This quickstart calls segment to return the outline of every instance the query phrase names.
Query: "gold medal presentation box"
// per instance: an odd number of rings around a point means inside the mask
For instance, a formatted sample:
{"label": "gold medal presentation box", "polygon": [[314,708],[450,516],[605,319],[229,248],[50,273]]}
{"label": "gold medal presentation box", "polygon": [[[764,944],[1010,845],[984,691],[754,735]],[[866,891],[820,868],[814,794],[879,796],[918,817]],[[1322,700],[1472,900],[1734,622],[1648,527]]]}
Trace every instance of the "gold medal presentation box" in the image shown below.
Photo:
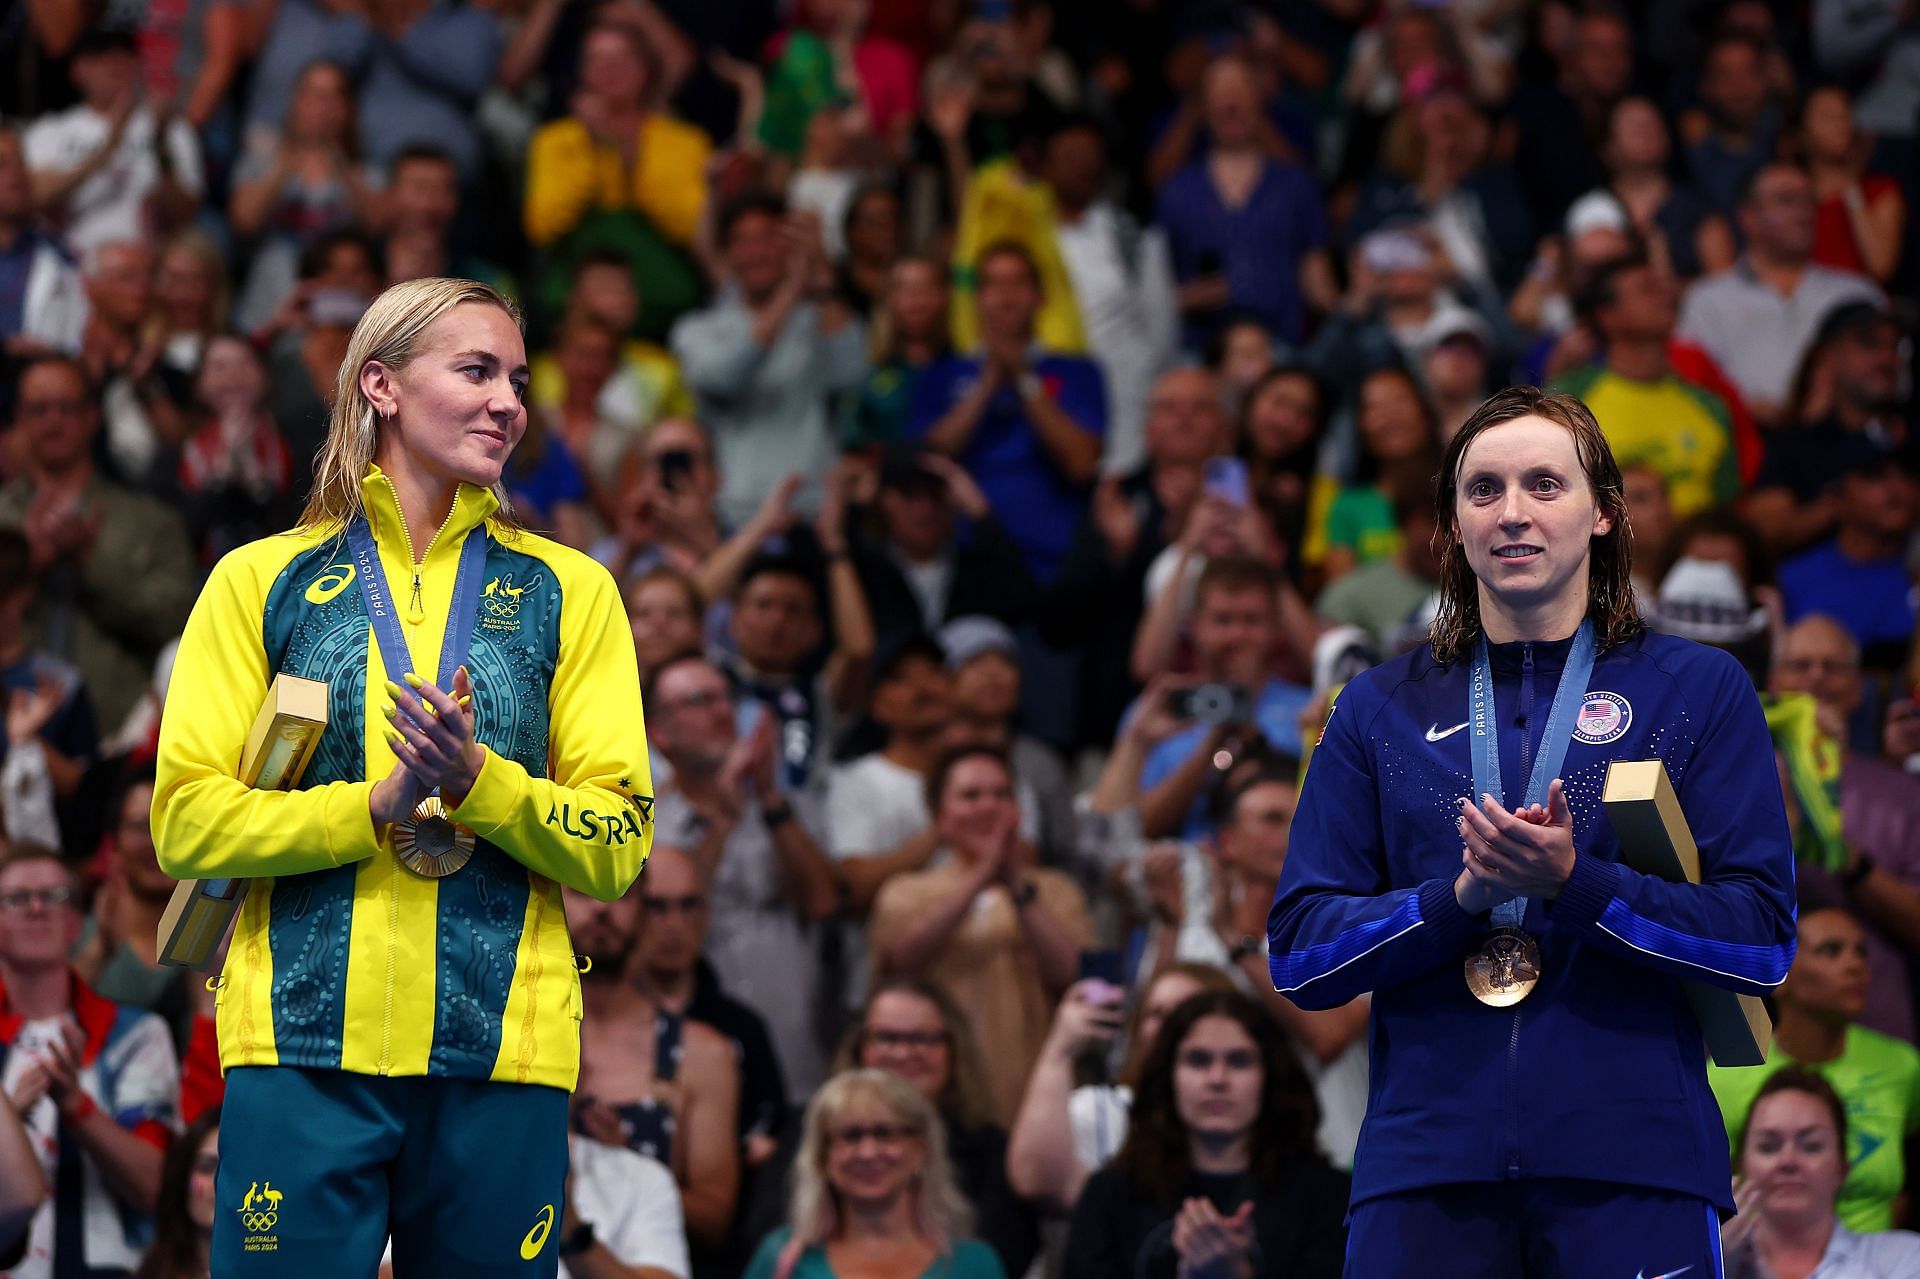
{"label": "gold medal presentation box", "polygon": [[[1698,850],[1662,761],[1617,761],[1609,765],[1602,802],[1617,832],[1624,862],[1634,869],[1676,883],[1700,883],[1702,877]],[[1762,999],[1699,982],[1685,982],[1685,991],[1702,1029],[1712,1061],[1723,1067],[1760,1065],[1765,1063],[1774,1028]]]}
{"label": "gold medal presentation box", "polygon": [[[297,786],[328,722],[328,685],[324,682],[277,673],[247,738],[238,779],[245,785],[266,790],[290,790]],[[158,928],[157,953],[160,964],[203,971],[210,966],[245,896],[248,880],[232,878],[183,881],[177,886]]]}

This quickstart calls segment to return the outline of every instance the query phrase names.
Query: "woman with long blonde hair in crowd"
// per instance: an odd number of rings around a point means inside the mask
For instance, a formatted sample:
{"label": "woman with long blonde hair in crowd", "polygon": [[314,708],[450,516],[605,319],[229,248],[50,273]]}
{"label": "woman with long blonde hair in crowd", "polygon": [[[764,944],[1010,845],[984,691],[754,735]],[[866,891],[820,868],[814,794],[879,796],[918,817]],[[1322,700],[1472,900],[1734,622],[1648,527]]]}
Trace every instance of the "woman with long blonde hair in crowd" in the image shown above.
{"label": "woman with long blonde hair in crowd", "polygon": [[859,1069],[839,1073],[819,1090],[808,1108],[793,1173],[788,1225],[768,1235],[747,1270],[747,1279],[832,1279],[855,1274],[873,1279],[1004,1279],[1005,1272],[992,1248],[967,1238],[973,1213],[956,1186],[947,1158],[944,1126],[933,1106],[913,1084],[887,1070]]}

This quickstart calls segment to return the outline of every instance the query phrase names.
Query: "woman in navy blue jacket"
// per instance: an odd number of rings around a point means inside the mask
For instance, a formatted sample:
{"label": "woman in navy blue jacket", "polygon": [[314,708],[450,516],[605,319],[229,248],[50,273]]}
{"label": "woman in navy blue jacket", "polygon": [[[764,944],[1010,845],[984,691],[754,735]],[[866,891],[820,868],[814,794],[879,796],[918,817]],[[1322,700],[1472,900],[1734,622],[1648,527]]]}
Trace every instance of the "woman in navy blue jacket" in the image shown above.
{"label": "woman in navy blue jacket", "polygon": [[[1629,531],[1618,466],[1589,410],[1572,398],[1516,387],[1488,399],[1451,442],[1439,480],[1444,599],[1429,645],[1366,672],[1344,689],[1313,758],[1268,929],[1274,985],[1305,1009],[1331,1008],[1372,991],[1370,1102],[1356,1157],[1347,1276],[1642,1279],[1719,1276],[1719,1218],[1733,1211],[1725,1130],[1706,1080],[1704,1040],[1683,992],[1683,980],[1762,994],[1783,979],[1794,955],[1793,858],[1773,754],[1754,687],[1730,655],[1643,628],[1629,584]],[[1674,884],[1628,869],[1599,801],[1609,761],[1663,759],[1702,856],[1703,883]]]}

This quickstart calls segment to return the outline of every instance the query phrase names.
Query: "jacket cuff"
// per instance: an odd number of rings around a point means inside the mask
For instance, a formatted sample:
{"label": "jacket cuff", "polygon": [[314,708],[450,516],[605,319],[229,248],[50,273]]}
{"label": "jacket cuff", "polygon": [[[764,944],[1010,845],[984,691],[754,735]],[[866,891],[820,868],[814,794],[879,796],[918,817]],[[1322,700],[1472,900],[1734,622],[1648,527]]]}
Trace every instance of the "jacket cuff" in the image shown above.
{"label": "jacket cuff", "polygon": [[380,848],[380,836],[372,820],[370,800],[374,782],[339,783],[331,788],[327,810],[326,831],[328,854],[337,867],[371,858]]}
{"label": "jacket cuff", "polygon": [[1589,855],[1576,854],[1575,863],[1571,874],[1557,899],[1548,906],[1555,921],[1588,926],[1596,925],[1602,912],[1617,895],[1623,868],[1617,863]]}
{"label": "jacket cuff", "polygon": [[507,822],[519,791],[518,781],[512,768],[489,747],[482,744],[483,762],[472,787],[458,805],[448,810],[451,818],[483,835],[491,835]]}
{"label": "jacket cuff", "polygon": [[1454,880],[1442,877],[1429,880],[1419,888],[1417,894],[1422,921],[1430,927],[1429,943],[1441,951],[1462,945],[1482,927],[1481,922],[1461,908],[1454,892]]}

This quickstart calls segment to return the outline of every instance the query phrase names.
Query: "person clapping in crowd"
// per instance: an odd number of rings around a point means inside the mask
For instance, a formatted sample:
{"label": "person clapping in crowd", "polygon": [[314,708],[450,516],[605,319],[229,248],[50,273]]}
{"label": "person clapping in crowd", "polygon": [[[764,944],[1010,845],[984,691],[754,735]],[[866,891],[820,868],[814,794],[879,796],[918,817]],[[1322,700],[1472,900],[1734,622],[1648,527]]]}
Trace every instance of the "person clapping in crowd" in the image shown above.
{"label": "person clapping in crowd", "polygon": [[1344,1212],[1347,1178],[1328,1167],[1313,1146],[1317,1112],[1310,1088],[1284,1045],[1278,1026],[1254,1000],[1237,992],[1198,993],[1176,1008],[1161,1027],[1139,1076],[1125,1143],[1109,1167],[1091,1176],[1074,1210],[1064,1269],[1069,1279],[1120,1274],[1159,1276],[1218,1274],[1244,1279],[1263,1274],[1334,1277],[1341,1272],[1346,1242]]}
{"label": "person clapping in crowd", "polygon": [[1831,1084],[1819,1075],[1791,1067],[1772,1074],[1758,1092],[1739,1137],[1737,1199],[1741,1211],[1725,1228],[1723,1240],[1727,1279],[1893,1279],[1920,1271],[1920,1236],[1900,1229],[1858,1234],[1839,1222],[1836,1201],[1848,1168],[1848,1109]]}
{"label": "person clapping in crowd", "polygon": [[1033,865],[1031,846],[1019,836],[1021,813],[1006,756],[987,746],[960,746],[942,756],[927,777],[926,793],[935,828],[951,859],[930,869],[896,873],[877,894],[868,930],[876,976],[922,976],[944,990],[972,1021],[981,1039],[995,1046],[987,1070],[993,1117],[1003,1125],[1015,1114],[1025,1079],[1045,1035],[1052,1001],[1074,981],[1079,955],[1091,938],[1084,896],[1073,880],[1059,871]]}

